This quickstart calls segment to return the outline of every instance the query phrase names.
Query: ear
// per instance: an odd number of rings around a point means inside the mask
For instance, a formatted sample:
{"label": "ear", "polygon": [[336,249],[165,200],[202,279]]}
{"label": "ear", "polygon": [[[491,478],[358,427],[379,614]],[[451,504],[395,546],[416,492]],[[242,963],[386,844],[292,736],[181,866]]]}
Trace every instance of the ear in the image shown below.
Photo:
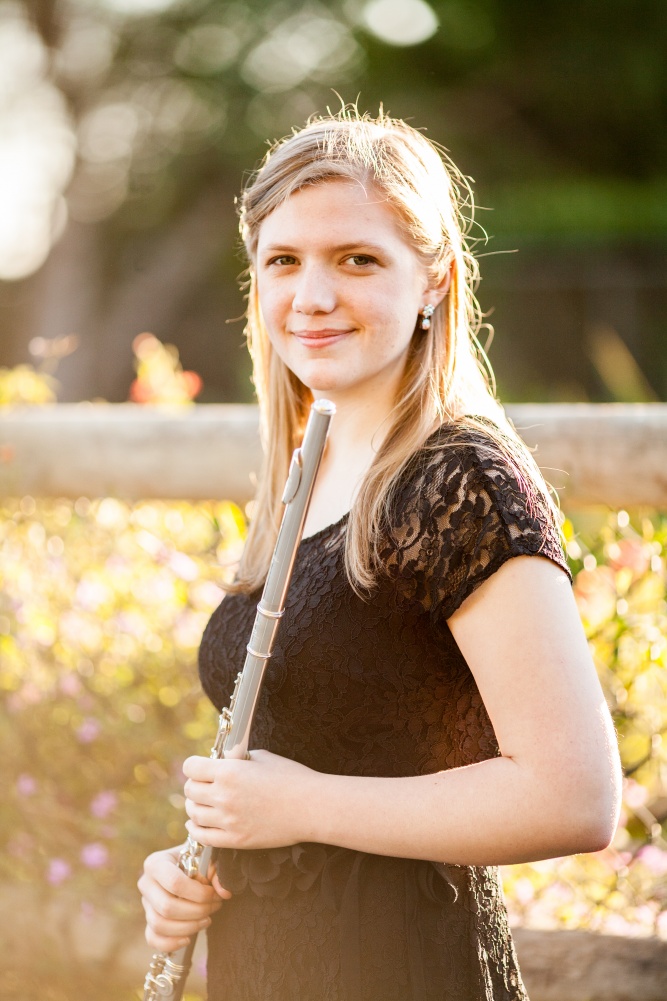
{"label": "ear", "polygon": [[431,303],[434,307],[440,304],[449,291],[451,285],[453,264],[447,270],[443,280],[436,286],[430,286],[425,290],[424,305]]}

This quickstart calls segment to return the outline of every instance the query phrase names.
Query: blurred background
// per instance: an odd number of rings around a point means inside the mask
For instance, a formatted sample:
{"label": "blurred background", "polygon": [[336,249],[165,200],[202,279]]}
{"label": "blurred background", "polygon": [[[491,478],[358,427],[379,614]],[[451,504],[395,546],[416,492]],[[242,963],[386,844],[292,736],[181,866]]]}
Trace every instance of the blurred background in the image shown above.
{"label": "blurred background", "polygon": [[[242,270],[234,198],[271,141],[342,100],[404,117],[443,145],[475,186],[478,213],[470,235],[482,264],[479,300],[496,334],[489,351],[502,401],[652,402],[667,399],[667,7],[664,0],[365,0],[236,0],[0,0],[0,406],[103,399],[149,404],[251,402],[250,369],[244,348]],[[11,496],[15,451],[0,442],[0,467],[9,496],[0,496],[0,745],[6,792],[0,817],[0,917],[7,957],[0,980],[0,1001],[139,998],[147,957],[135,883],[145,854],[183,838],[182,760],[191,753],[208,753],[216,716],[199,688],[196,669],[198,641],[244,543],[245,513],[223,497],[215,501]],[[502,879],[533,1001],[658,1001],[665,997],[667,892],[667,517],[656,510],[567,509],[563,530],[578,604],[619,737],[625,777],[622,819],[613,845],[605,852],[505,868]],[[203,997],[200,961],[186,1001]],[[555,994],[564,971],[571,974],[564,994]]]}
{"label": "blurred background", "polygon": [[476,180],[477,222],[471,234],[483,259],[479,298],[497,334],[491,353],[503,401],[651,401],[667,397],[667,7],[663,0],[609,0],[604,5],[584,0],[377,0],[322,3],[299,0],[0,0],[0,365],[57,365],[61,400],[126,399],[132,375],[132,338],[145,330],[178,347],[185,366],[205,376],[200,402],[248,401],[253,397],[242,334],[244,301],[237,280],[244,264],[238,250],[234,196],[271,141],[343,99],[375,113],[380,103],[446,146],[463,172]]}

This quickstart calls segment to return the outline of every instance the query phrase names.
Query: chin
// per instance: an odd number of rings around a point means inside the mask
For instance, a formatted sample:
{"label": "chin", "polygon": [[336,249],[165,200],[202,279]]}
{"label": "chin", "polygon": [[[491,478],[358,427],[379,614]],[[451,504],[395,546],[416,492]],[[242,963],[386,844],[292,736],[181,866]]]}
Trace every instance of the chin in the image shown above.
{"label": "chin", "polygon": [[292,370],[294,375],[312,392],[322,394],[338,392],[347,388],[349,384],[332,372],[321,371],[296,371]]}

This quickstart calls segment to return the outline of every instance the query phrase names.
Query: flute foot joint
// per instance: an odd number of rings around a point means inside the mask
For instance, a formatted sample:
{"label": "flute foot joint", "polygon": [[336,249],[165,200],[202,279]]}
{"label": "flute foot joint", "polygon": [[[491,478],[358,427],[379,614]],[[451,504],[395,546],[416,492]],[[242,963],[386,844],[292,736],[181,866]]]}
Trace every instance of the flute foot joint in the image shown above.
{"label": "flute foot joint", "polygon": [[177,989],[187,973],[186,967],[173,962],[168,954],[158,953],[154,955],[144,983],[144,996],[143,1001],[158,1001],[180,997],[180,993],[176,994]]}

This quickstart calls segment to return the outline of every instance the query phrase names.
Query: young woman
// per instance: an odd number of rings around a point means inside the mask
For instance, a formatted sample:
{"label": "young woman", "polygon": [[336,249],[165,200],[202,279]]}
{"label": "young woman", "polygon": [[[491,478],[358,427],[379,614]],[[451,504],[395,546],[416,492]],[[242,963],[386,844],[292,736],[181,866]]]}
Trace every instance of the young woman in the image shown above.
{"label": "young woman", "polygon": [[223,849],[212,885],[189,880],[176,868],[177,849],[149,856],[140,883],[151,946],[170,952],[201,927],[209,927],[209,1001],[510,1001],[525,999],[495,866],[603,848],[612,838],[618,810],[619,770],[613,730],[574,603],[551,498],[535,465],[492,396],[475,340],[474,263],[462,236],[460,201],[468,192],[455,169],[422,134],[400,121],[343,114],[313,122],[273,148],[243,194],[240,225],[250,264],[248,327],[267,458],[236,588],[216,610],[202,640],[200,667],[204,688],[217,706],[226,705],[239,670],[279,525],[281,489],[312,398],[327,397],[337,408],[297,559],[286,611],[258,706],[249,761],[189,758],[185,763],[188,830],[197,840]]}

